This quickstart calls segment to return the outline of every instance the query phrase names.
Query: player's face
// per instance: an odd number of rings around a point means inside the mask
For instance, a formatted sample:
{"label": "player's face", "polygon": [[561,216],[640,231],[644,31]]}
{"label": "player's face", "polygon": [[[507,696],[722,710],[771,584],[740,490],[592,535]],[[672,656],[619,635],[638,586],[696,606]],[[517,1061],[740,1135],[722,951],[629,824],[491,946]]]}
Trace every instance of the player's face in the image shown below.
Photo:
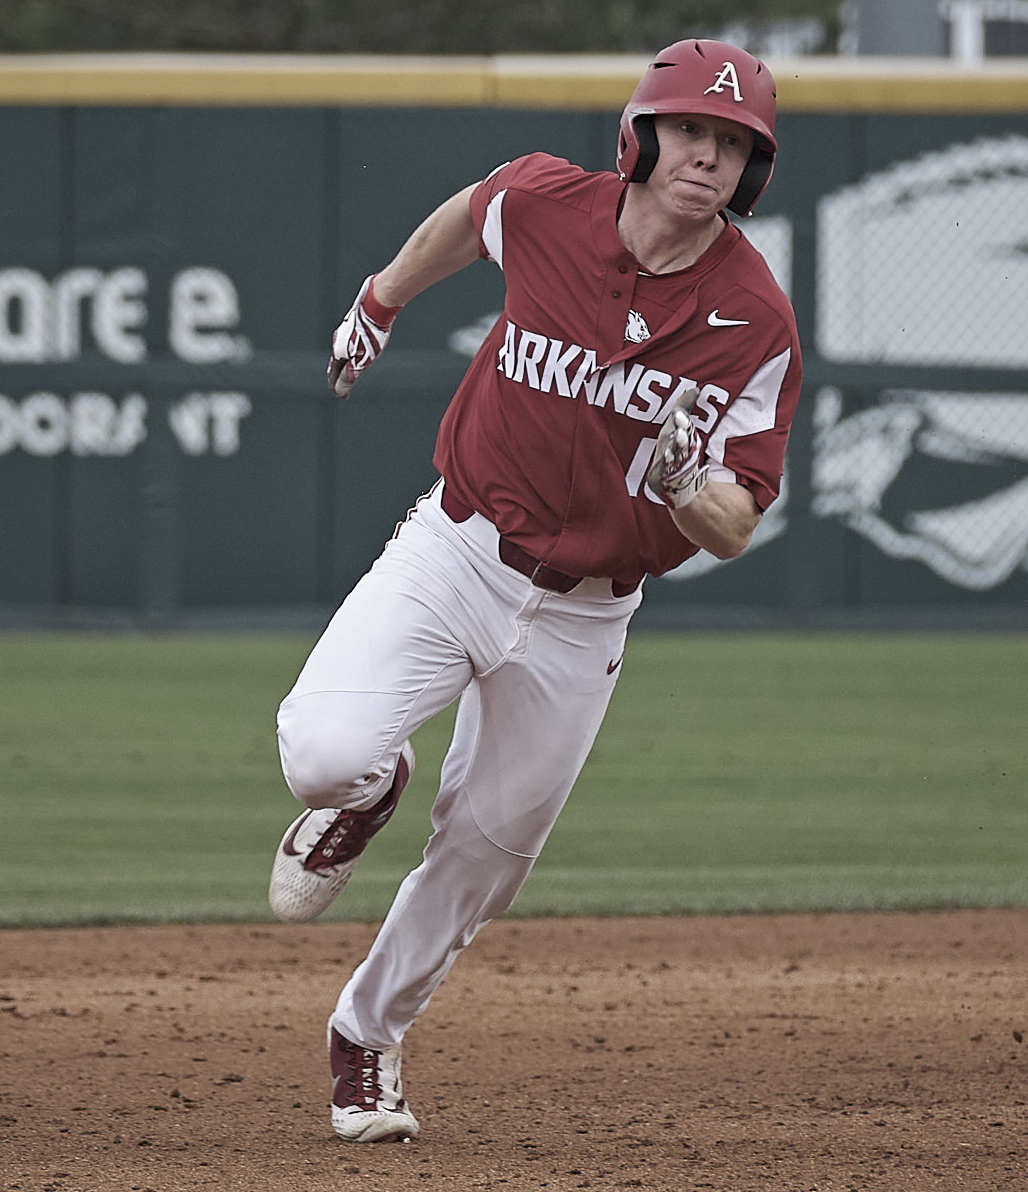
{"label": "player's face", "polygon": [[686,218],[703,218],[711,216],[726,207],[733,195],[753,149],[754,137],[750,130],[737,122],[717,116],[697,114],[655,116],[655,126],[659,147],[658,160],[648,183],[674,211]]}

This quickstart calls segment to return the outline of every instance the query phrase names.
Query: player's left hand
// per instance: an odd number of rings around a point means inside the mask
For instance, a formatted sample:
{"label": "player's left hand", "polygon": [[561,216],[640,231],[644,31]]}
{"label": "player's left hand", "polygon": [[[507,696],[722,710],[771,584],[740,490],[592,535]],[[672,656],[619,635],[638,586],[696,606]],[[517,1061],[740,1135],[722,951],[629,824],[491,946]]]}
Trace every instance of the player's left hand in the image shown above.
{"label": "player's left hand", "polygon": [[365,301],[374,275],[370,275],[363,283],[353,304],[333,334],[331,354],[327,369],[329,384],[338,396],[346,398],[359,377],[384,350],[390,337],[392,317],[388,318],[385,326],[372,319],[365,307]]}
{"label": "player's left hand", "polygon": [[647,474],[647,484],[670,508],[682,508],[695,498],[707,484],[708,468],[704,463],[704,451],[703,444],[692,422],[689,412],[698,396],[698,390],[694,387],[679,397],[660,431]]}

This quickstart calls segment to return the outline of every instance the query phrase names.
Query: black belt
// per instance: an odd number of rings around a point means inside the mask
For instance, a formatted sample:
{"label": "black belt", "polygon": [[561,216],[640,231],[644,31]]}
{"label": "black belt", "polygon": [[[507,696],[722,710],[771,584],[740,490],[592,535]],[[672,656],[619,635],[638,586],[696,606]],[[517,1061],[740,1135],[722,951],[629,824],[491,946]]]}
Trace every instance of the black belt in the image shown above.
{"label": "black belt", "polygon": [[[570,575],[559,570],[536,558],[501,533],[499,537],[498,556],[503,563],[528,578],[534,586],[564,594],[571,592],[582,581],[583,577]],[[475,511],[458,498],[444,485],[441,498],[442,509],[451,520],[458,524],[468,520]],[[624,597],[635,591],[638,585],[610,579],[613,597]]]}

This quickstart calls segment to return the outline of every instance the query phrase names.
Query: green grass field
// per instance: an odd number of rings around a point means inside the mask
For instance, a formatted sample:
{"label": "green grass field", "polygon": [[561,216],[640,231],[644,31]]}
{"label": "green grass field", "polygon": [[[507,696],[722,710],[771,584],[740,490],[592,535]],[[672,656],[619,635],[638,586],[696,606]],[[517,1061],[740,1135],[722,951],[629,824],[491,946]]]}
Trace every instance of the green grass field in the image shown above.
{"label": "green grass field", "polygon": [[[945,907],[1028,903],[1028,749],[1025,723],[1028,638],[1016,635],[637,634],[631,639],[622,677],[598,744],[514,913],[550,914]],[[274,734],[275,709],[313,641],[309,635],[160,636],[0,635],[0,925],[267,919],[265,891],[271,852],[297,808],[280,778]],[[378,919],[401,878],[419,859],[452,714],[446,712],[417,735],[418,772],[390,826],[372,842],[345,897],[325,917]]]}

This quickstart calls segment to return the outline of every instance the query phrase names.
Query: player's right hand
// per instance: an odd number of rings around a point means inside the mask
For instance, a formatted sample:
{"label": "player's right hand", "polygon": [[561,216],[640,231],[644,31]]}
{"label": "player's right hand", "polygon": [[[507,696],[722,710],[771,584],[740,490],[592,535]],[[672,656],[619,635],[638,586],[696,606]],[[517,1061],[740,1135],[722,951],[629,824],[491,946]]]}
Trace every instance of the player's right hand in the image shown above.
{"label": "player's right hand", "polygon": [[363,283],[353,304],[333,334],[332,348],[327,370],[328,383],[339,397],[346,398],[359,377],[374,361],[387,345],[391,332],[392,316],[388,316],[385,327],[373,320],[365,308],[365,301],[374,275],[370,275]]}

